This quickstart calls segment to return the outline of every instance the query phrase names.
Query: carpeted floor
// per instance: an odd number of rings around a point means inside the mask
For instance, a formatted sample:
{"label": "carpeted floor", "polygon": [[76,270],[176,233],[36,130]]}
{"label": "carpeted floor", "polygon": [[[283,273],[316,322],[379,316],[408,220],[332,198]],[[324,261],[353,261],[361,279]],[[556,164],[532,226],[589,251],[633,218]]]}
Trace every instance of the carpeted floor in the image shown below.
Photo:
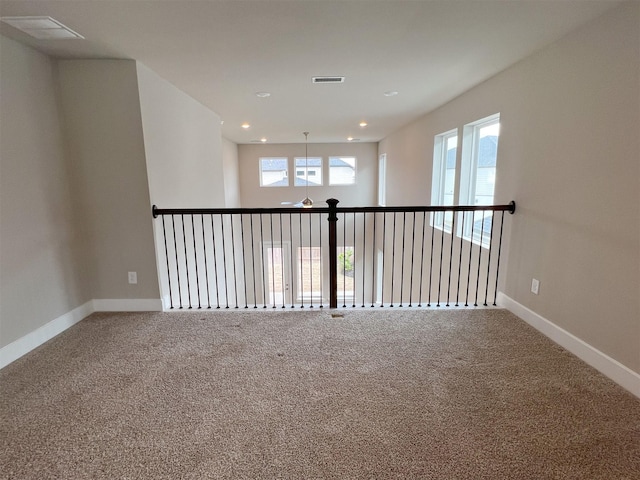
{"label": "carpeted floor", "polygon": [[94,314],[33,352],[0,371],[0,479],[558,479],[640,479],[640,401],[504,310],[360,310],[339,311],[345,318],[332,318],[330,311]]}

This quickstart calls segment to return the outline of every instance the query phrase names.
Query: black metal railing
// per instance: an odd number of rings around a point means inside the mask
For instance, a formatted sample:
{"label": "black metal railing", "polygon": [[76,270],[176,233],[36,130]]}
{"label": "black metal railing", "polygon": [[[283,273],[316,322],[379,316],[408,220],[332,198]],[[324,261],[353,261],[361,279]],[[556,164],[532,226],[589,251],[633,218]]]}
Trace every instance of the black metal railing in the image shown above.
{"label": "black metal railing", "polygon": [[379,306],[398,307],[496,305],[505,218],[505,212],[514,213],[516,205],[468,206],[339,207],[336,199],[328,199],[326,207],[300,208],[160,209],[153,206],[153,216],[162,218],[156,231],[164,301],[167,308],[322,308]]}

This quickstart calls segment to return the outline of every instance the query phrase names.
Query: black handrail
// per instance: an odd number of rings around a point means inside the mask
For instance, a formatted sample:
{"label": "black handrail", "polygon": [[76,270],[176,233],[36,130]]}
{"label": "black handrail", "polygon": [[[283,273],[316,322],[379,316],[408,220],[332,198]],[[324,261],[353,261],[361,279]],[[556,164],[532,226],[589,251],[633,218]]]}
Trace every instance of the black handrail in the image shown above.
{"label": "black handrail", "polygon": [[333,207],[337,211],[349,213],[406,212],[455,212],[478,211],[506,211],[512,214],[516,212],[516,202],[512,200],[509,204],[503,205],[471,206],[383,206],[355,207],[337,207],[338,200],[334,199],[327,199],[328,207],[298,208],[299,207],[253,208],[190,208],[162,209],[153,204],[152,211],[153,217],[156,218],[160,215],[168,215],[191,214],[197,215],[208,214],[248,214],[293,213],[297,214],[304,213],[329,213]]}

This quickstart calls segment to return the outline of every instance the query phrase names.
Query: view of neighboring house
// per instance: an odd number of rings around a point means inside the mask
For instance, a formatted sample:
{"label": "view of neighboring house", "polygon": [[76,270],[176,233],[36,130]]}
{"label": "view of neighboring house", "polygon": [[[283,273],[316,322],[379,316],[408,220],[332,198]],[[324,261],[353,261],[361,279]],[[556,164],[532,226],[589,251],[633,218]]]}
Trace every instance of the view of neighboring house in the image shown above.
{"label": "view of neighboring house", "polygon": [[288,163],[287,158],[261,158],[260,161],[261,186],[269,187],[286,186],[289,184],[288,177]]}

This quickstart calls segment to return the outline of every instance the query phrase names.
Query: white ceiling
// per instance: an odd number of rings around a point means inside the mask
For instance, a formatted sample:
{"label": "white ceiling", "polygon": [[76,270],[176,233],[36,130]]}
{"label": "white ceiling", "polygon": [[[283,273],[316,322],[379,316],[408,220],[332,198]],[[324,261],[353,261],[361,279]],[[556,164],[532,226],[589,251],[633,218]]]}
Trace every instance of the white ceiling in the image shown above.
{"label": "white ceiling", "polygon": [[[250,143],[265,136],[270,144],[304,142],[303,131],[310,131],[309,142],[345,142],[350,135],[364,142],[377,141],[409,122],[439,106],[616,5],[613,0],[487,0],[375,1],[265,0],[251,1],[133,0],[69,1],[47,0],[0,0],[0,16],[44,15],[52,17],[84,36],[85,40],[36,40],[1,22],[0,32],[54,56],[83,58],[94,57],[136,59],[220,115],[224,136],[237,143]],[[343,84],[312,85],[311,76],[338,75],[347,77]],[[257,98],[255,92],[271,92],[270,98]],[[389,98],[382,93],[393,90],[399,95]],[[247,131],[239,126],[245,121],[252,125]],[[363,119],[369,123],[364,129],[358,125]]]}

